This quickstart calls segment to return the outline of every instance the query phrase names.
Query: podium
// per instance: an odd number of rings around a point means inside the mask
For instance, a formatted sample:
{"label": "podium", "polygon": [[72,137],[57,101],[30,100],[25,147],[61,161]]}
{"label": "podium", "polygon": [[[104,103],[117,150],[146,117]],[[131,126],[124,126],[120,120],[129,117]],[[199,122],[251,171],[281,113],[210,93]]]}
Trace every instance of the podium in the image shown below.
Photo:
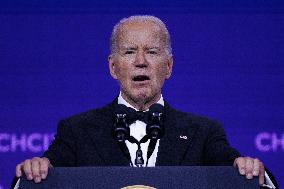
{"label": "podium", "polygon": [[29,181],[24,178],[21,178],[20,187],[22,189],[30,189],[34,188],[43,189],[49,189],[58,188],[63,189],[78,188],[113,189],[128,188],[126,189],[135,188],[137,189],[144,188],[173,189],[178,188],[186,189],[190,188],[197,189],[210,189],[214,188],[223,189],[259,189],[258,178],[253,178],[252,180],[248,180],[243,176],[239,175],[238,171],[233,166],[211,166],[207,167],[203,166],[167,166],[165,167],[148,167],[144,168],[128,167],[93,167],[51,168],[49,171],[48,177],[40,183],[34,183],[33,181]]}

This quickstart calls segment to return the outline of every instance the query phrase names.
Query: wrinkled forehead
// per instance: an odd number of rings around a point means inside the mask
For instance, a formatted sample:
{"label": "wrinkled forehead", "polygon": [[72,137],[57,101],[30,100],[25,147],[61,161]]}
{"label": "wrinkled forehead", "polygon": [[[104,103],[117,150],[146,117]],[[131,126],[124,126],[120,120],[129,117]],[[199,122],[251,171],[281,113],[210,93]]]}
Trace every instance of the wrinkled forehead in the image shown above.
{"label": "wrinkled forehead", "polygon": [[162,27],[156,23],[152,21],[144,20],[146,21],[129,21],[122,24],[118,30],[118,32],[116,38],[119,47],[122,43],[133,43],[137,42],[141,44],[144,40],[145,43],[148,42],[158,45],[165,45],[166,41],[166,33]]}

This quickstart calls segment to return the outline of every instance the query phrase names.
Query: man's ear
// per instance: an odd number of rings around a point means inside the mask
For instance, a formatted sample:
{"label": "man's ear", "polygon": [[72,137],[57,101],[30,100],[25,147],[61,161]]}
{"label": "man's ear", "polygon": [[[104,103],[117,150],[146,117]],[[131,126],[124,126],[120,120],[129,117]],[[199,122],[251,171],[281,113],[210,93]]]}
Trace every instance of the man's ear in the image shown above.
{"label": "man's ear", "polygon": [[169,79],[172,73],[173,63],[173,57],[171,56],[168,60],[167,64],[167,68],[166,79]]}
{"label": "man's ear", "polygon": [[111,76],[115,79],[117,79],[116,70],[115,62],[114,59],[114,55],[112,54],[108,56],[109,68]]}

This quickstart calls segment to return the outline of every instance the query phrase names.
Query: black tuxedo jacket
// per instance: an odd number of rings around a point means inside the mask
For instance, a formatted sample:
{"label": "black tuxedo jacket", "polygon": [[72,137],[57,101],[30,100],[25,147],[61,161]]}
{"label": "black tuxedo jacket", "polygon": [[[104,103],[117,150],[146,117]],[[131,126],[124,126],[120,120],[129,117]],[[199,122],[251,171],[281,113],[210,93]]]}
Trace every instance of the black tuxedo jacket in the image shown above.
{"label": "black tuxedo jacket", "polygon": [[[61,121],[58,127],[57,133],[54,140],[49,148],[44,154],[50,161],[53,166],[129,166],[129,161],[120,148],[117,142],[112,137],[115,109],[117,105],[117,99],[110,104],[102,108],[89,111]],[[178,111],[172,108],[165,102],[165,135],[160,141],[156,163],[156,166],[179,165],[232,165],[235,158],[240,156],[238,152],[229,145],[223,130],[217,122],[209,119]]]}
{"label": "black tuxedo jacket", "polygon": [[[124,154],[117,143],[112,137],[115,109],[117,105],[117,99],[110,104],[102,108],[93,110],[73,116],[60,122],[57,131],[57,133],[53,142],[43,156],[48,158],[53,166],[57,167],[94,166],[129,166],[130,162]],[[220,125],[215,121],[202,117],[178,111],[172,108],[165,102],[165,123],[165,135],[160,141],[156,163],[156,166],[201,165],[233,165],[234,160],[241,155],[228,144],[224,131]],[[266,169],[273,183],[278,188],[277,182],[271,173]],[[13,189],[18,179],[14,177],[11,187]]]}

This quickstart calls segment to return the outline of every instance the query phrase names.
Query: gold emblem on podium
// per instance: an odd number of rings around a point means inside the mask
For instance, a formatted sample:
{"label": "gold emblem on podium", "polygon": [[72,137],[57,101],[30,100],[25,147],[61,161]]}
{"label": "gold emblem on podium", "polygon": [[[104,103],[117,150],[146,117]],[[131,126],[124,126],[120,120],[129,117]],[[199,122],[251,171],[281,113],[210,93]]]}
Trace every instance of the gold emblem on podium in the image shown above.
{"label": "gold emblem on podium", "polygon": [[156,189],[156,188],[148,186],[142,185],[135,185],[131,186],[127,186],[120,189]]}

